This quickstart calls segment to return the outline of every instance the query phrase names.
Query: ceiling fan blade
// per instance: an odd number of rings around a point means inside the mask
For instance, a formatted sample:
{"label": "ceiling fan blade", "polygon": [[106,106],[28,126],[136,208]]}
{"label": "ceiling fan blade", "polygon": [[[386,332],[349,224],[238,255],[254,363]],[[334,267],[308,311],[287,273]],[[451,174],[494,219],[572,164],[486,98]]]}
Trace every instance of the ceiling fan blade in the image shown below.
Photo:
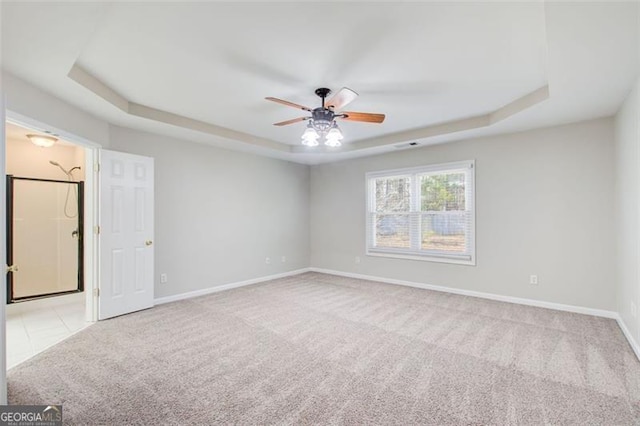
{"label": "ceiling fan blade", "polygon": [[264,99],[278,103],[298,109],[311,112],[312,111],[310,108],[284,100],[272,97],[267,97]]}
{"label": "ceiling fan blade", "polygon": [[382,123],[385,118],[385,114],[370,113],[356,112],[345,112],[340,113],[345,116],[338,116],[335,118],[341,118],[348,121],[355,121],[375,123]]}
{"label": "ceiling fan blade", "polygon": [[300,117],[298,118],[292,119],[276,123],[273,124],[276,126],[283,126],[299,122],[309,119],[309,117]]}
{"label": "ceiling fan blade", "polygon": [[338,110],[342,108],[353,101],[358,97],[358,93],[348,88],[343,87],[325,103],[325,107],[329,108],[333,108],[334,110]]}

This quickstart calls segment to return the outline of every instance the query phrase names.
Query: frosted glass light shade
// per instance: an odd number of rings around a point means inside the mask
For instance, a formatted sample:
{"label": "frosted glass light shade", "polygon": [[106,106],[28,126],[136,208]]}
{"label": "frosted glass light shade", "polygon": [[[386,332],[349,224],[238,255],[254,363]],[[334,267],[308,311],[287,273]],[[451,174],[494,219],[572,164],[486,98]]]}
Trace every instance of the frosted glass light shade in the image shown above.
{"label": "frosted glass light shade", "polygon": [[341,141],[343,138],[343,136],[335,121],[334,124],[327,134],[325,138],[326,138],[325,145],[331,147],[337,147],[341,146]]}
{"label": "frosted glass light shade", "polygon": [[28,134],[27,137],[31,142],[37,146],[45,148],[48,148],[53,146],[57,140],[57,138],[50,136],[38,135],[32,134]]}
{"label": "frosted glass light shade", "polygon": [[305,130],[302,136],[302,143],[303,145],[312,147],[318,145],[318,141],[319,135],[317,131],[310,125],[308,125],[308,126]]}

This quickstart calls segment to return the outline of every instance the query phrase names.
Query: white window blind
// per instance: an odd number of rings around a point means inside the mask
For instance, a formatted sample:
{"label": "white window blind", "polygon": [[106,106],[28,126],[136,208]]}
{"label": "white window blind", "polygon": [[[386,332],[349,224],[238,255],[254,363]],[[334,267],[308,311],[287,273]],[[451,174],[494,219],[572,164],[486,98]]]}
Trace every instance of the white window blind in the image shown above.
{"label": "white window blind", "polygon": [[367,199],[367,254],[374,255],[467,264],[475,264],[475,212],[474,161],[465,161],[406,169],[367,173],[368,194]]}

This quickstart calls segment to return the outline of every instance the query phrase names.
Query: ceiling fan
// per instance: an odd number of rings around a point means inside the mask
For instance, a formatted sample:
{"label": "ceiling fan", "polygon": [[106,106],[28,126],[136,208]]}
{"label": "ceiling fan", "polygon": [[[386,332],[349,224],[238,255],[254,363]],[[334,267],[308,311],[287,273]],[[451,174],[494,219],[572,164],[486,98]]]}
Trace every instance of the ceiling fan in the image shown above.
{"label": "ceiling fan", "polygon": [[332,91],[327,88],[317,88],[314,93],[322,99],[322,106],[314,109],[291,102],[272,97],[267,97],[264,99],[306,111],[312,114],[310,116],[297,118],[276,123],[273,124],[277,126],[282,126],[309,120],[307,126],[302,136],[302,144],[308,146],[318,146],[318,140],[321,136],[325,136],[325,145],[332,147],[340,147],[343,136],[335,120],[340,119],[350,121],[356,121],[374,123],[381,123],[385,120],[385,115],[381,114],[345,111],[341,112],[336,112],[357,98],[358,94],[353,90],[343,87],[328,100],[325,99]]}

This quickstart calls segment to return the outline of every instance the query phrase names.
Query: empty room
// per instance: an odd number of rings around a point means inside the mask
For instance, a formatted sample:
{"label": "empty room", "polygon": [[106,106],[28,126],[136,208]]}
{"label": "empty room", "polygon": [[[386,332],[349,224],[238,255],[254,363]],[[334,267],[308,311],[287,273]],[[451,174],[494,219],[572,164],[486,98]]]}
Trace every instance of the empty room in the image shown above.
{"label": "empty room", "polygon": [[203,425],[212,424],[638,425],[640,417],[640,2],[363,2],[39,2],[0,2],[2,134],[0,168],[6,183],[0,186],[0,256],[5,265],[0,303],[0,424]]}

